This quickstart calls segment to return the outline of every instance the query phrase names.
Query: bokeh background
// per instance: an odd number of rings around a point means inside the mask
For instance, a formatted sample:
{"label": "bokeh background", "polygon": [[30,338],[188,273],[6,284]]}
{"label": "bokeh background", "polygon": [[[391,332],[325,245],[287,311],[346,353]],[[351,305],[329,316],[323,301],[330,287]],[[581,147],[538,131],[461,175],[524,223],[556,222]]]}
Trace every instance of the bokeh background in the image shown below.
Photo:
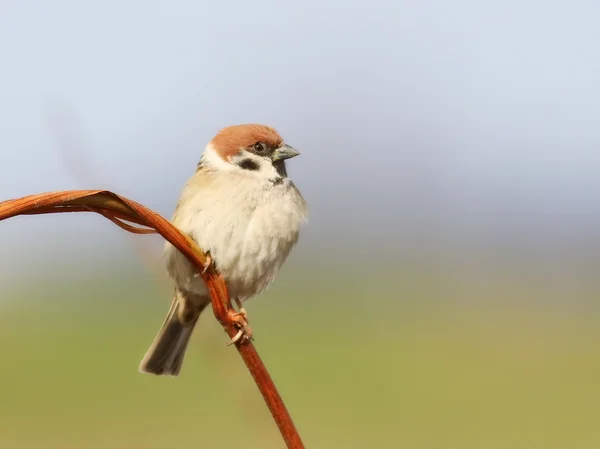
{"label": "bokeh background", "polygon": [[[311,218],[291,259],[270,289],[247,305],[257,344],[309,448],[409,448],[413,449],[600,448],[600,207],[600,97],[599,6],[596,1],[437,1],[255,2],[3,0],[0,4],[0,196],[1,200],[44,191],[78,188],[109,188],[170,216],[183,183],[192,172],[204,146],[219,128],[235,123],[264,122],[276,127],[303,154],[287,167],[311,206]],[[18,217],[0,224],[0,443],[2,449],[220,447],[279,448],[283,444],[250,377],[213,318],[207,314],[195,334],[180,379],[138,375],[137,365],[165,317],[172,289],[162,267],[161,240],[155,236],[130,236],[97,215]]]}

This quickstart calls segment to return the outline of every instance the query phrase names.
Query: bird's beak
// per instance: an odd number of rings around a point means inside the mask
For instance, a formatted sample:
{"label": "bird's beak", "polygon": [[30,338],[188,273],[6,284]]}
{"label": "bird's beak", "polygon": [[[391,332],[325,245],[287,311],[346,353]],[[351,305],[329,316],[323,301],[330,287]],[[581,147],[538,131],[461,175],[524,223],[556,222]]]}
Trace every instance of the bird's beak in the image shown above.
{"label": "bird's beak", "polygon": [[292,158],[299,155],[300,153],[292,147],[286,144],[283,144],[273,152],[271,157],[273,162],[287,159]]}

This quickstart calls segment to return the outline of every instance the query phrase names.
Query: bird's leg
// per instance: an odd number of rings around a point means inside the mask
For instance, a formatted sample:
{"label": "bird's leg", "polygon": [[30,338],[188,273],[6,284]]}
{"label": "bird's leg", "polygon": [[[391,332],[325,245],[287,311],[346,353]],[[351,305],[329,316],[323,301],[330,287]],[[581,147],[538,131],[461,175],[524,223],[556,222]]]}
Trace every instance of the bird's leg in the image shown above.
{"label": "bird's leg", "polygon": [[236,297],[234,300],[237,306],[238,306],[239,314],[240,315],[247,321],[248,321],[247,313],[243,306],[241,301]]}
{"label": "bird's leg", "polygon": [[240,300],[237,297],[233,299],[238,307],[239,312],[235,312],[231,313],[231,317],[234,322],[234,324],[238,329],[237,335],[233,336],[227,346],[229,346],[239,341],[242,343],[253,340],[252,334],[252,330],[248,324],[247,313],[243,306]]}

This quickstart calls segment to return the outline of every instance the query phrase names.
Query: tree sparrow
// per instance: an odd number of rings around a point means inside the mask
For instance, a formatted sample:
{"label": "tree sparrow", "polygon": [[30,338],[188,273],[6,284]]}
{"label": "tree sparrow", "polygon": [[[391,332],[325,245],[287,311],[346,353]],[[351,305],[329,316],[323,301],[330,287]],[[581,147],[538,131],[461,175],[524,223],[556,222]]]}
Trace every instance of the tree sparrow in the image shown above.
{"label": "tree sparrow", "polygon": [[[206,147],[194,175],[189,179],[183,190],[172,220],[173,224],[189,236],[204,250],[208,252],[217,269],[224,276],[230,296],[239,304],[242,314],[241,303],[265,289],[272,281],[298,239],[300,225],[307,217],[307,204],[286,173],[285,160],[299,155],[298,151],[284,143],[280,135],[271,127],[255,124],[245,124],[222,129]],[[193,264],[167,241],[165,248],[165,260],[168,273],[175,283],[174,297],[164,324],[140,364],[140,371],[146,373],[177,376],[180,371],[187,345],[200,314],[210,301],[206,287]]]}

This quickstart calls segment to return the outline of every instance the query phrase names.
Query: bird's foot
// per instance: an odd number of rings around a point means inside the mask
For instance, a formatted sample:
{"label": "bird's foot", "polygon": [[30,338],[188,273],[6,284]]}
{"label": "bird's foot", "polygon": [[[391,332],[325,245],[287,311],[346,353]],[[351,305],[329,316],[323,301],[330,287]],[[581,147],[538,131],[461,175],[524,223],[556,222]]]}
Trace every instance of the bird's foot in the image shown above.
{"label": "bird's foot", "polygon": [[240,298],[235,298],[234,300],[238,308],[238,312],[237,315],[242,316],[246,322],[248,322],[248,318],[247,313],[245,309],[242,304],[242,302],[238,299]]}
{"label": "bird's foot", "polygon": [[230,317],[238,331],[234,337],[233,336],[227,346],[240,342],[240,344],[253,340],[252,333],[252,329],[249,327],[247,313],[238,298],[234,298],[239,310],[238,312],[231,312]]}
{"label": "bird's foot", "polygon": [[206,272],[211,266],[213,262],[212,255],[211,257],[210,252],[207,251],[206,254],[206,262],[204,268],[201,272],[200,274],[202,275],[206,273]]}

